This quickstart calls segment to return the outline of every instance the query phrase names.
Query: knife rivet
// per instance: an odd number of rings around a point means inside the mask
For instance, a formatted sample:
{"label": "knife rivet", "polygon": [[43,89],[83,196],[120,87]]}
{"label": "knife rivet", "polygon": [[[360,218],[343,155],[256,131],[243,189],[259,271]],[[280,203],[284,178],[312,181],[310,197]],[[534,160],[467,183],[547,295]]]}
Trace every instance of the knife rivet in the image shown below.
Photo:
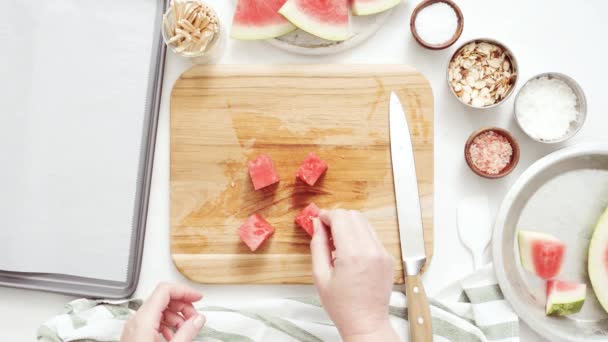
{"label": "knife rivet", "polygon": [[419,294],[419,289],[416,285],[414,288],[413,286],[413,292],[417,294],[418,292]]}
{"label": "knife rivet", "polygon": [[420,326],[421,325],[424,323],[424,319],[422,317],[418,317],[417,322]]}

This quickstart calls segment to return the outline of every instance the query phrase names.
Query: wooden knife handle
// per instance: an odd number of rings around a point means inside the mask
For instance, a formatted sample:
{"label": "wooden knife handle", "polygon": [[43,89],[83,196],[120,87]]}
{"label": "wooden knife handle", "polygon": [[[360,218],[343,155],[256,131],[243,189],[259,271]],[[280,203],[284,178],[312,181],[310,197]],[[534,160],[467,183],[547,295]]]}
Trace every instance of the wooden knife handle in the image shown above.
{"label": "wooden knife handle", "polygon": [[408,316],[410,331],[411,342],[433,342],[432,327],[432,319],[430,313],[430,309],[428,300],[419,274],[406,277],[406,293],[408,305]]}

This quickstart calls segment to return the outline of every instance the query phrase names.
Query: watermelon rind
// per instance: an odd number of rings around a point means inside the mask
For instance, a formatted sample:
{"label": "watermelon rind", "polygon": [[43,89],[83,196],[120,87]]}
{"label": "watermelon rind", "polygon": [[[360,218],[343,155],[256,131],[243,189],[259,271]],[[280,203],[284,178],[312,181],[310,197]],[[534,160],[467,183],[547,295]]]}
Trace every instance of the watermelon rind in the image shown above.
{"label": "watermelon rind", "polygon": [[383,12],[388,10],[400,4],[403,0],[353,0],[352,9],[352,14],[359,16],[363,16],[375,14]]}
{"label": "watermelon rind", "polygon": [[295,30],[296,28],[293,24],[289,22],[280,23],[262,26],[244,25],[240,25],[236,23],[233,23],[230,36],[235,39],[244,40],[266,40],[282,36]]}
{"label": "watermelon rind", "polygon": [[343,41],[351,37],[350,21],[345,25],[334,25],[316,20],[312,17],[299,9],[296,3],[298,1],[288,0],[281,8],[279,11],[286,19],[302,30],[318,37],[332,41]]}
{"label": "watermelon rind", "polygon": [[577,301],[564,303],[555,303],[548,305],[546,311],[546,315],[550,315],[563,316],[569,315],[580,312],[584,304],[585,300],[584,298]]}
{"label": "watermelon rind", "polygon": [[591,282],[592,287],[595,293],[597,298],[604,310],[608,313],[608,207],[601,216],[594,230],[589,247],[588,262],[588,272]]}
{"label": "watermelon rind", "polygon": [[[586,296],[586,284],[571,284],[576,286],[573,289],[564,291],[560,291],[555,288],[548,294],[546,306],[546,315],[565,316],[580,312],[584,304]],[[549,282],[549,286],[551,286],[552,282]]]}

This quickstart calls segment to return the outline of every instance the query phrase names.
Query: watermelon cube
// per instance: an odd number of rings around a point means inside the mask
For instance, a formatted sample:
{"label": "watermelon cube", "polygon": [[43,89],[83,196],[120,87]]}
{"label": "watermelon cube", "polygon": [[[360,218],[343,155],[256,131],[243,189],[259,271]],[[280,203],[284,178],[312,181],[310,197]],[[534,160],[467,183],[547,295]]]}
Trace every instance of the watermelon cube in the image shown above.
{"label": "watermelon cube", "polygon": [[302,228],[311,236],[313,236],[314,230],[312,219],[318,217],[320,210],[314,203],[311,203],[303,209],[295,218],[295,222]]}
{"label": "watermelon cube", "polygon": [[238,234],[241,240],[250,248],[252,252],[257,250],[261,244],[265,241],[274,233],[274,229],[263,217],[258,214],[253,214],[255,215],[250,216],[246,222],[238,229]]}
{"label": "watermelon cube", "polygon": [[257,157],[256,159],[248,161],[248,167],[250,176],[255,190],[258,190],[273,184],[279,182],[279,177],[277,172],[270,157],[264,154]]}
{"label": "watermelon cube", "polygon": [[296,176],[310,186],[314,186],[314,185],[324,172],[328,169],[328,165],[321,159],[312,152],[303,160],[303,161],[299,168],[298,168]]}

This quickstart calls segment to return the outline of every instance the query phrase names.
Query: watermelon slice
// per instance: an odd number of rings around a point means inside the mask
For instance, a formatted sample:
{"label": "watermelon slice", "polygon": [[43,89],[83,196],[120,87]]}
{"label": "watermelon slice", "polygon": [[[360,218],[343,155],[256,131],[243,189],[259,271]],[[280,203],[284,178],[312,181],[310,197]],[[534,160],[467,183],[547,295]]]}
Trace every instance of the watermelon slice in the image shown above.
{"label": "watermelon slice", "polygon": [[270,157],[266,155],[260,155],[254,160],[248,162],[248,167],[250,176],[255,190],[258,190],[278,182],[280,180],[277,172]]}
{"label": "watermelon slice", "polygon": [[586,296],[586,284],[573,283],[559,280],[549,280],[547,283],[547,288],[546,315],[552,315],[563,316],[573,314],[580,311],[584,303]]}
{"label": "watermelon slice", "polygon": [[274,229],[263,217],[258,214],[253,214],[255,215],[250,216],[246,222],[238,229],[238,234],[241,240],[249,247],[252,252],[257,250],[261,244],[265,241],[274,233]]}
{"label": "watermelon slice", "polygon": [[302,228],[311,236],[313,236],[314,230],[312,219],[318,217],[320,210],[314,203],[311,203],[303,209],[296,217],[295,222]]}
{"label": "watermelon slice", "polygon": [[350,37],[350,18],[348,6],[349,0],[288,0],[278,11],[297,27],[309,33],[324,39],[334,41],[344,41]]}
{"label": "watermelon slice", "polygon": [[303,160],[303,161],[297,171],[296,176],[310,186],[314,186],[314,185],[321,176],[328,168],[327,163],[326,163],[312,152]]}
{"label": "watermelon slice", "polygon": [[378,13],[383,12],[396,6],[402,2],[402,0],[352,0],[352,11],[354,15],[362,16],[374,14]]}
{"label": "watermelon slice", "polygon": [[287,0],[239,0],[234,14],[231,32],[231,37],[242,40],[257,40],[274,38],[290,32],[297,28],[277,12],[284,4]]}
{"label": "watermelon slice", "polygon": [[518,240],[521,264],[523,268],[535,274],[543,279],[549,279],[555,277],[560,271],[563,263],[566,245],[552,235],[536,232],[519,230],[518,235]]}
{"label": "watermelon slice", "polygon": [[588,272],[591,282],[591,284],[599,301],[606,312],[608,313],[608,209],[607,209],[600,218],[594,230],[590,244],[588,258]]}

